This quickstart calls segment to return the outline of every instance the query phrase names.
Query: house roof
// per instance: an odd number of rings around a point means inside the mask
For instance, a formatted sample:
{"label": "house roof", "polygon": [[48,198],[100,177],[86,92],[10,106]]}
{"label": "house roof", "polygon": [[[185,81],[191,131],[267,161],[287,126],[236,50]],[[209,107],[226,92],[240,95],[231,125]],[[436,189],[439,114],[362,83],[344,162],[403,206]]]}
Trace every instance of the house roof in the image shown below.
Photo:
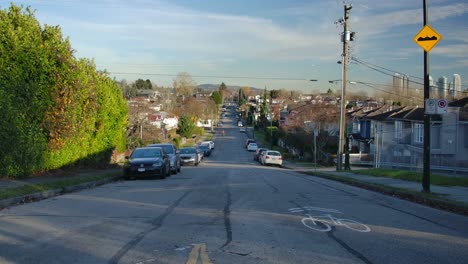
{"label": "house roof", "polygon": [[393,114],[398,112],[404,108],[402,107],[393,108],[395,107],[393,106],[384,106],[371,113],[369,113],[366,117],[372,120],[381,121],[383,121]]}
{"label": "house roof", "polygon": [[[424,108],[418,107],[404,107],[403,109],[396,113],[389,116],[390,119],[397,119],[415,121],[424,121]],[[432,115],[431,118],[432,121],[440,121],[442,120],[440,116],[441,115]]]}
{"label": "house roof", "polygon": [[451,102],[449,104],[450,107],[467,107],[468,105],[468,96],[466,97],[465,97],[461,99]]}

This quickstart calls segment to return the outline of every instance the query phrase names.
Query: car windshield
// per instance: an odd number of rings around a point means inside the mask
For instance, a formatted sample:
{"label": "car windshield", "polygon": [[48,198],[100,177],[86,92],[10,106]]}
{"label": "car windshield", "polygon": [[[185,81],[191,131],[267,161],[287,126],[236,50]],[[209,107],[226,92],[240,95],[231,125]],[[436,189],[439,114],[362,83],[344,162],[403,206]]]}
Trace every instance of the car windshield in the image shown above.
{"label": "car windshield", "polygon": [[159,147],[163,149],[166,154],[174,154],[174,147],[171,145],[157,144],[148,145],[151,147]]}
{"label": "car windshield", "polygon": [[208,144],[201,144],[203,145],[199,145],[199,149],[209,149],[210,148]]}
{"label": "car windshield", "polygon": [[182,148],[184,149],[180,149],[180,154],[195,154],[196,152],[197,151],[193,148]]}
{"label": "car windshield", "polygon": [[135,149],[131,155],[130,158],[150,158],[161,157],[161,153],[160,149],[152,148],[142,148],[140,149]]}

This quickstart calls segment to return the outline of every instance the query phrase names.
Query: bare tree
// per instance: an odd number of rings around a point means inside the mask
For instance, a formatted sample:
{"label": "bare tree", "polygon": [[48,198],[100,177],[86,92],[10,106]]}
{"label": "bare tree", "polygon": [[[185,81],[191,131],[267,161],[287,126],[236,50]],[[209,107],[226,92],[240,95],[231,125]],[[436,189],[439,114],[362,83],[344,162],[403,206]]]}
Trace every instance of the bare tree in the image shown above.
{"label": "bare tree", "polygon": [[176,92],[177,96],[182,96],[182,97],[184,101],[186,97],[188,97],[192,96],[195,90],[196,84],[192,77],[189,73],[185,72],[180,72],[173,81],[173,86]]}

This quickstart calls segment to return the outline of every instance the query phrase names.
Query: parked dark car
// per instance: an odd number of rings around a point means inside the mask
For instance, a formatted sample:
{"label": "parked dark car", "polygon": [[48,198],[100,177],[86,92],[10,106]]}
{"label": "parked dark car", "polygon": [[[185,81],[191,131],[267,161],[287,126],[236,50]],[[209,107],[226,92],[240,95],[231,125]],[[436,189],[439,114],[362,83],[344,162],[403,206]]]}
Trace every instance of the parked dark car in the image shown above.
{"label": "parked dark car", "polygon": [[181,171],[181,161],[179,153],[175,145],[173,144],[167,143],[163,143],[165,144],[152,144],[148,146],[151,147],[159,147],[163,148],[164,151],[169,157],[170,162],[171,166],[171,171],[174,175]]}
{"label": "parked dark car", "polygon": [[246,149],[250,143],[256,143],[256,140],[252,139],[246,139],[244,146]]}
{"label": "parked dark car", "polygon": [[260,163],[260,158],[264,151],[269,150],[266,148],[257,148],[256,152],[254,154],[253,158],[255,161],[259,161]]}
{"label": "parked dark car", "polygon": [[210,156],[212,151],[209,143],[203,143],[197,146],[197,147],[199,150],[203,152],[204,156],[204,157],[208,157]]}
{"label": "parked dark car", "polygon": [[201,159],[200,161],[199,149],[198,151],[195,147],[184,147],[179,150],[181,160],[183,165],[192,164],[196,166],[200,163]]}
{"label": "parked dark car", "polygon": [[159,147],[143,147],[141,148],[136,148],[129,157],[126,157],[126,161],[124,165],[123,170],[124,179],[128,180],[134,178],[158,178],[163,179],[167,177],[170,172],[170,165],[169,156],[165,154],[163,149]]}

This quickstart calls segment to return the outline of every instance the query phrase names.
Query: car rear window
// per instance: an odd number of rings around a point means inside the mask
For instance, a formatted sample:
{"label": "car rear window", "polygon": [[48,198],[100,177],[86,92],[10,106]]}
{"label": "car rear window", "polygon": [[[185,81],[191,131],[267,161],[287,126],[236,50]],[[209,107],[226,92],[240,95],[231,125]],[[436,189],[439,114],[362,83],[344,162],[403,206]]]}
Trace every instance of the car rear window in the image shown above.
{"label": "car rear window", "polygon": [[196,153],[196,150],[194,149],[180,149],[180,153],[183,154],[192,154]]}
{"label": "car rear window", "polygon": [[271,151],[267,152],[267,155],[272,156],[280,156],[282,155],[278,152],[274,151]]}
{"label": "car rear window", "polygon": [[146,149],[135,149],[131,155],[131,158],[142,158],[157,157],[161,157],[161,153],[159,149],[153,149],[150,148]]}

